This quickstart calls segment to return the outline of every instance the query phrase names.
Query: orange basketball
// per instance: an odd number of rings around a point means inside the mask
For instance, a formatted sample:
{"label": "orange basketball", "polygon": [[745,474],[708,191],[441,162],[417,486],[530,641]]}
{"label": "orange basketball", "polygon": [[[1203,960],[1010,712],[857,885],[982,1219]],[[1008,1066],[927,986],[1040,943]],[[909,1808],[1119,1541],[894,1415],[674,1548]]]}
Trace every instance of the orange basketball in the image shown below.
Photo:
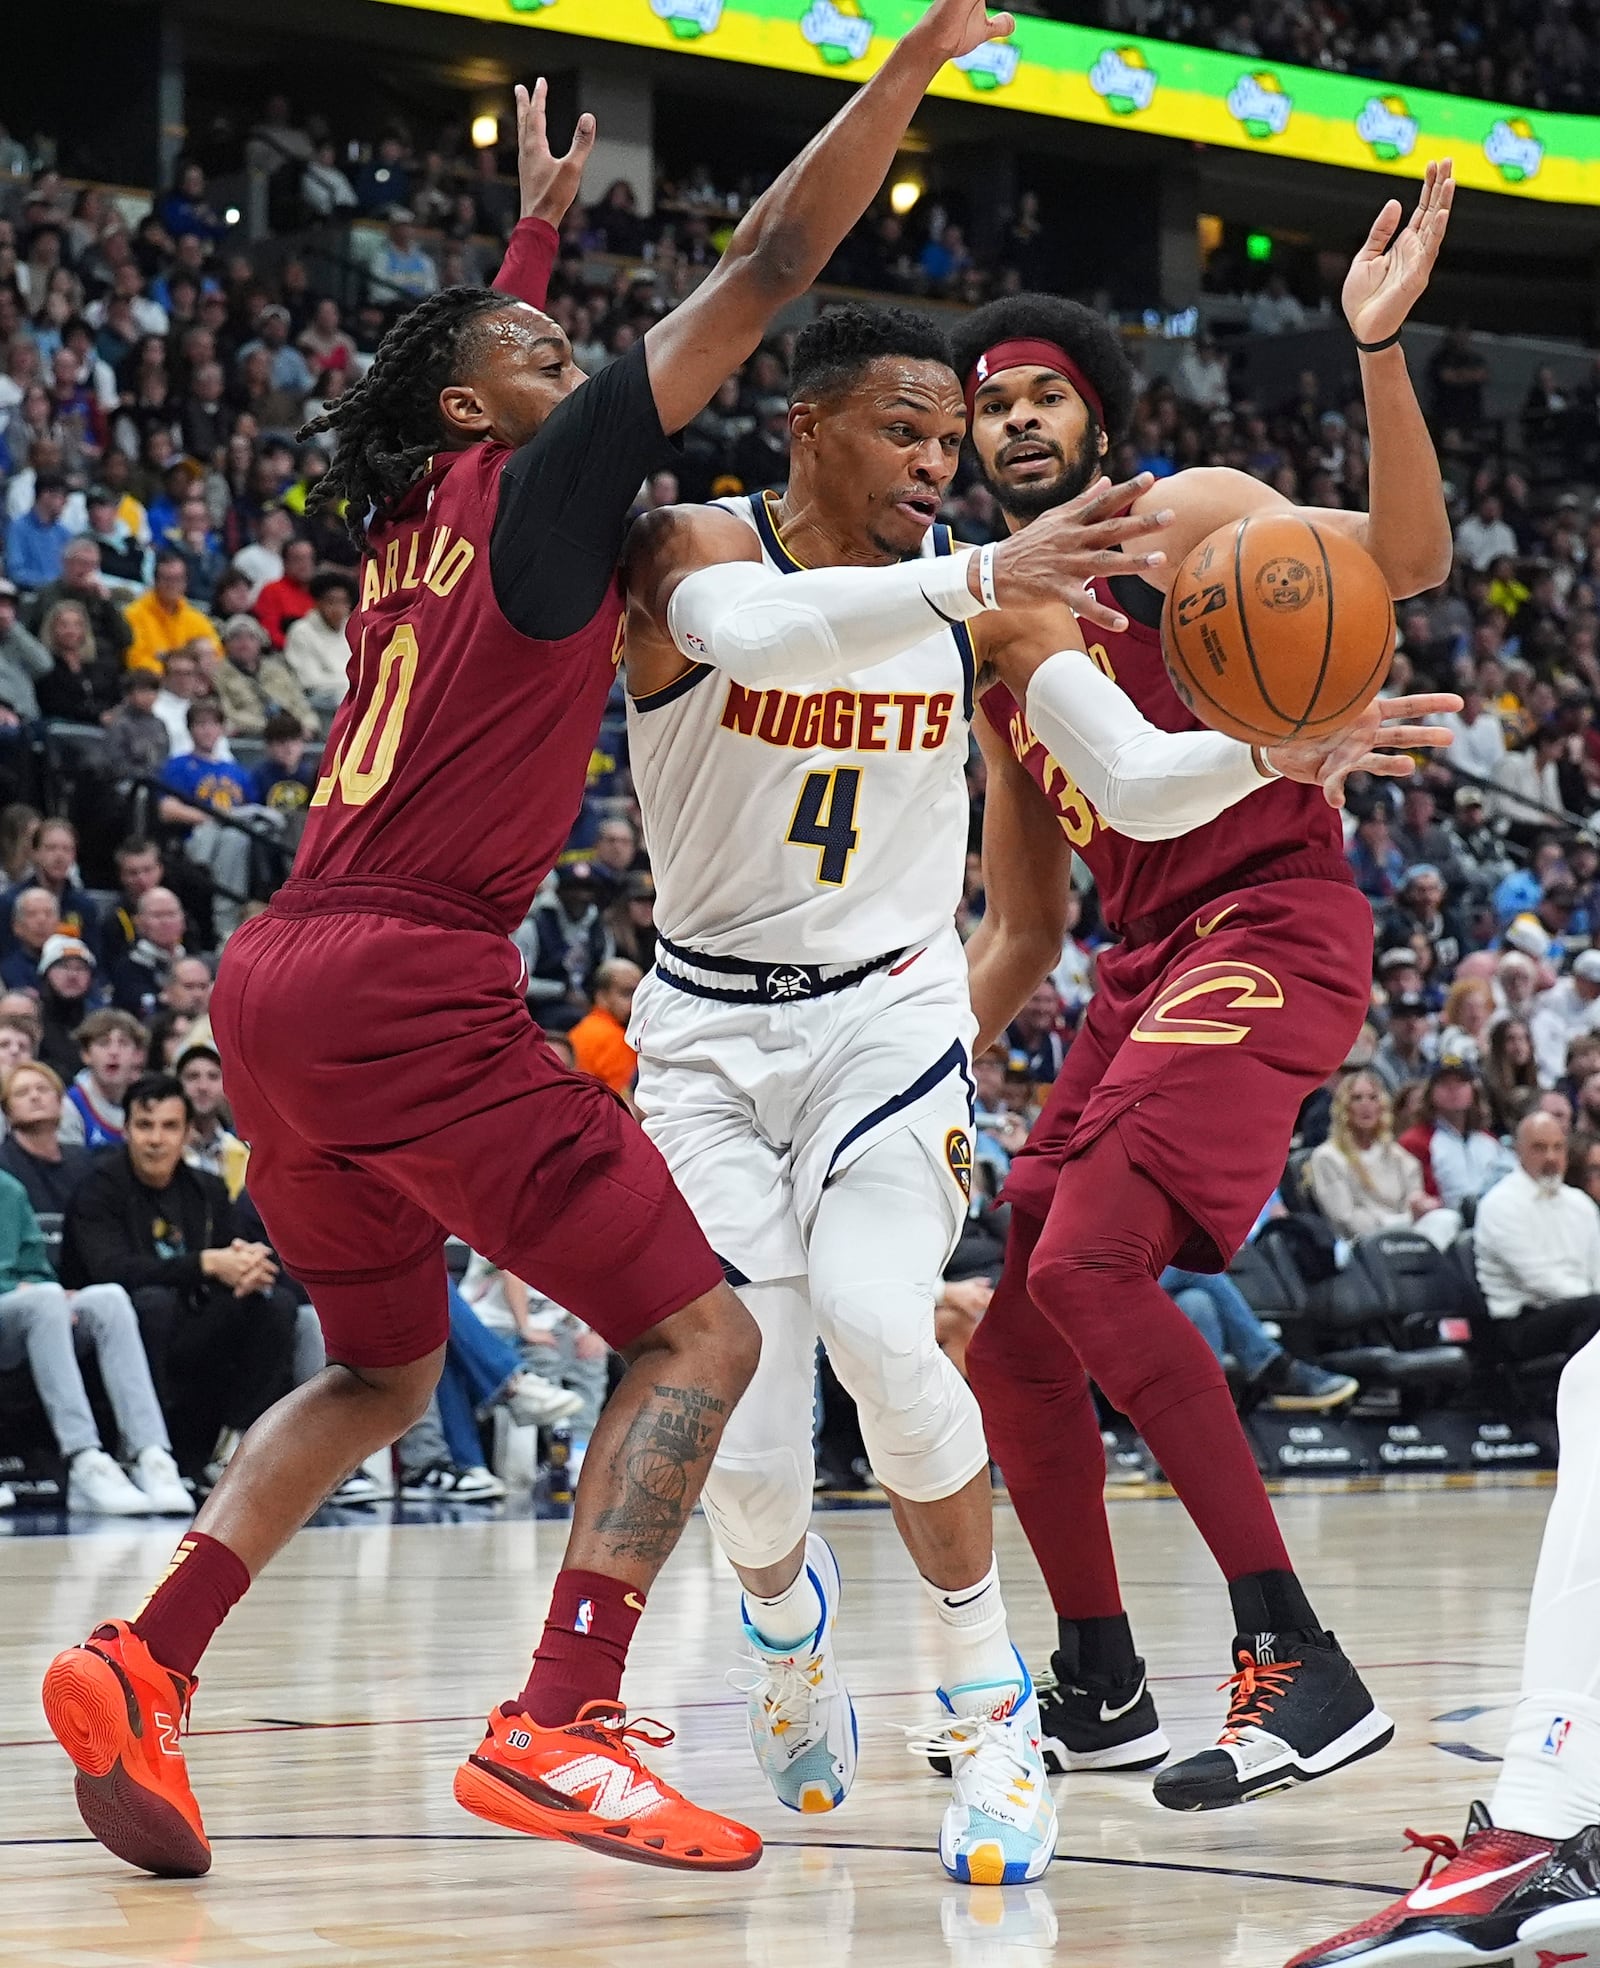
{"label": "orange basketball", "polygon": [[1348,535],[1318,523],[1308,511],[1300,510],[1247,517],[1217,529],[1190,552],[1177,573],[1162,616],[1162,649],[1169,677],[1183,702],[1209,726],[1244,741],[1262,745],[1324,736],[1349,721],[1379,690],[1390,669],[1395,639],[1395,613],[1385,578],[1370,555]]}

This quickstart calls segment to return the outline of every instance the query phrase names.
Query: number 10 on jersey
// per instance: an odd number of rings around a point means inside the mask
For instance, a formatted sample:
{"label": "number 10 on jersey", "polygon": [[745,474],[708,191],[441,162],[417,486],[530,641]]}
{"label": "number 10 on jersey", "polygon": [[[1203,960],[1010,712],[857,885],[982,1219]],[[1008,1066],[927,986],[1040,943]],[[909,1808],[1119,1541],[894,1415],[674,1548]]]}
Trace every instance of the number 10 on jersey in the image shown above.
{"label": "number 10 on jersey", "polygon": [[786,840],[789,845],[818,849],[817,879],[820,885],[840,886],[846,878],[850,858],[860,841],[854,824],[862,771],[854,767],[841,767],[828,771],[810,771],[802,784]]}

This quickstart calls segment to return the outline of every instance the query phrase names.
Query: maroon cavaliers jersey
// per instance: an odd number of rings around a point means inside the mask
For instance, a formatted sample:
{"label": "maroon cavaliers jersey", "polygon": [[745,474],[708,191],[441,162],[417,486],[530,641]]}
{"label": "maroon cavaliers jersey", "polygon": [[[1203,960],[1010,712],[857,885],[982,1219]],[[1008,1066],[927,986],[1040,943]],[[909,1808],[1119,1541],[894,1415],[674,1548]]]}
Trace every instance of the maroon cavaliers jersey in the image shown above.
{"label": "maroon cavaliers jersey", "polygon": [[[1144,940],[1211,895],[1266,880],[1310,877],[1351,882],[1339,818],[1318,788],[1282,779],[1261,789],[1202,826],[1173,839],[1142,843],[1113,831],[1034,734],[1010,692],[998,684],[982,694],[983,712],[1045,795],[1069,841],[1093,873],[1105,921],[1114,933]],[[1121,578],[1114,597],[1098,576],[1091,591],[1130,619],[1126,630],[1116,633],[1082,622],[1092,660],[1117,683],[1151,724],[1171,733],[1205,728],[1172,689],[1161,655],[1159,628],[1135,619]],[[1140,581],[1139,588],[1154,607],[1155,591]]]}
{"label": "maroon cavaliers jersey", "polygon": [[437,458],[390,518],[373,528],[361,569],[361,602],[348,623],[351,689],[330,734],[294,871],[302,878],[359,876],[436,884],[478,898],[513,929],[561,852],[581,805],[591,755],[622,647],[622,602],[615,567],[631,500],[663,444],[641,345],[567,397],[536,437],[518,450],[488,442]]}

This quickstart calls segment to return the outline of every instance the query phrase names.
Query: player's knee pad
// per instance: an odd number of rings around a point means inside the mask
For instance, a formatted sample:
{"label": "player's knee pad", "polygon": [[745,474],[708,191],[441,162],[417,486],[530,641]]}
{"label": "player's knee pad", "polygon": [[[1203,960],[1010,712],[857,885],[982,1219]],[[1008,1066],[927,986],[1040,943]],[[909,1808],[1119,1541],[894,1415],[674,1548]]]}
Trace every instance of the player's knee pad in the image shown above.
{"label": "player's knee pad", "polygon": [[1596,1336],[1569,1358],[1562,1370],[1558,1386],[1557,1407],[1558,1428],[1563,1442],[1575,1439],[1576,1431],[1592,1427],[1595,1414],[1600,1411],[1600,1336]]}
{"label": "player's knee pad", "polygon": [[976,1397],[936,1342],[930,1292],[924,1287],[895,1280],[877,1280],[827,1291],[817,1299],[818,1321],[836,1373],[856,1402],[862,1435],[874,1471],[889,1489],[913,1501],[933,1501],[953,1494],[988,1464],[988,1454]]}
{"label": "player's knee pad", "polygon": [[805,1535],[813,1506],[813,1465],[808,1441],[803,1454],[793,1445],[758,1451],[718,1452],[702,1493],[702,1506],[724,1553],[734,1564],[752,1570],[775,1564],[795,1549]]}

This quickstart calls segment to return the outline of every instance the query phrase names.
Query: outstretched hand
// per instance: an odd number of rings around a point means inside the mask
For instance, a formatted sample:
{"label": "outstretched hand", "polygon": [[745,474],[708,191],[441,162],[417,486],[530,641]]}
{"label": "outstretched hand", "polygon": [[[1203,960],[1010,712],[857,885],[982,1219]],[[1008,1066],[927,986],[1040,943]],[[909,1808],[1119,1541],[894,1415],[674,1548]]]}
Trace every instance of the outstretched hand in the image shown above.
{"label": "outstretched hand", "polygon": [[1120,484],[1103,475],[1085,491],[1035,520],[997,546],[993,561],[996,597],[1001,609],[1064,599],[1079,618],[1114,632],[1128,627],[1125,616],[1090,592],[1087,584],[1097,576],[1137,574],[1160,567],[1168,558],[1163,550],[1131,551],[1132,544],[1172,524],[1172,511],[1135,514],[1128,509],[1155,481],[1149,473]]}
{"label": "outstretched hand", "polygon": [[579,116],[571,145],[565,154],[557,158],[549,147],[546,124],[547,81],[538,77],[531,93],[522,83],[515,86],[518,173],[522,217],[539,217],[558,228],[577,196],[584,170],[596,136],[595,118],[587,112]]}
{"label": "outstretched hand", "polygon": [[1403,210],[1398,200],[1389,200],[1381,210],[1346,276],[1341,296],[1345,315],[1359,342],[1381,342],[1398,332],[1426,287],[1445,235],[1456,187],[1449,159],[1427,164],[1421,196],[1408,224],[1398,231]]}
{"label": "outstretched hand", "polygon": [[940,54],[940,62],[962,58],[991,41],[1003,39],[1015,29],[1014,17],[1005,12],[989,15],[984,0],[936,0],[906,38],[925,37]]}
{"label": "outstretched hand", "polygon": [[1463,700],[1453,693],[1432,693],[1398,697],[1378,697],[1350,724],[1330,736],[1263,748],[1269,766],[1286,778],[1320,786],[1331,807],[1345,806],[1345,781],[1353,772],[1410,779],[1417,768],[1409,753],[1419,750],[1444,750],[1453,742],[1449,730],[1415,720],[1461,710]]}

